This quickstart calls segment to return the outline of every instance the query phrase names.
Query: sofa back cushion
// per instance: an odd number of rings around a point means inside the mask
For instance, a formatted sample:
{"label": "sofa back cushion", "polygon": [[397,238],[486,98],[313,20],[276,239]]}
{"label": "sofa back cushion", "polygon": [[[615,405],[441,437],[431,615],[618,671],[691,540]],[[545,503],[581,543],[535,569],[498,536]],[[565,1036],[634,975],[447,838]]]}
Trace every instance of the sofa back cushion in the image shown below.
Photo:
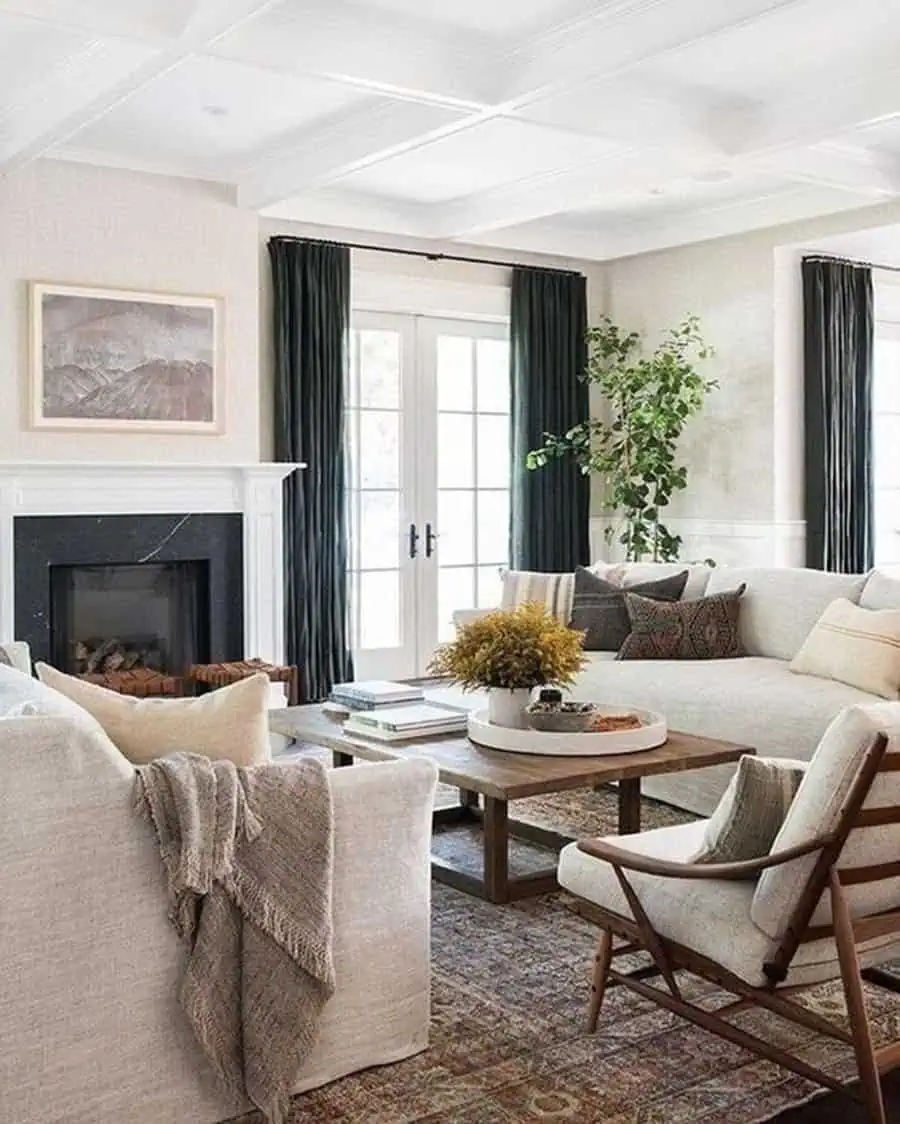
{"label": "sofa back cushion", "polygon": [[635,585],[667,578],[687,571],[687,580],[681,596],[681,600],[694,600],[704,595],[712,568],[702,563],[659,563],[649,562],[613,563],[600,561],[593,564],[591,570],[605,580],[629,588]]}
{"label": "sofa back cushion", "polygon": [[[900,701],[856,705],[845,709],[832,721],[818,745],[772,849],[772,854],[829,833],[837,826],[843,807],[867,751],[877,733],[884,732],[890,740],[888,752],[900,752]],[[815,854],[765,871],[760,879],[751,906],[751,919],[772,938],[781,937],[816,862]],[[900,824],[856,830],[849,837],[837,864],[841,867],[859,867],[895,861],[900,849]],[[900,907],[900,877],[846,887],[852,914],[859,916]],[[863,806],[870,808],[900,805],[900,770],[879,774]],[[826,889],[811,920],[812,925],[829,924],[831,919],[830,895]]]}
{"label": "sofa back cushion", "polygon": [[572,611],[575,577],[574,573],[552,573],[505,570],[502,576],[501,608],[508,610],[528,602],[537,602],[543,604],[546,610],[563,623],[568,624]]}
{"label": "sofa back cushion", "polygon": [[26,716],[64,718],[91,734],[103,734],[103,728],[95,718],[77,703],[33,677],[5,664],[0,664],[0,719]]}
{"label": "sofa back cushion", "polygon": [[707,595],[733,590],[741,584],[747,585],[742,600],[740,619],[740,638],[746,655],[792,660],[828,605],[839,597],[857,604],[868,575],[847,575],[800,568],[725,568],[712,569],[706,591]]}
{"label": "sofa back cushion", "polygon": [[900,609],[900,580],[889,576],[881,571],[874,570],[869,573],[858,602],[861,608],[877,610],[888,609]]}
{"label": "sofa back cushion", "polygon": [[0,644],[0,665],[10,666],[26,675],[31,676],[32,670],[30,648],[27,642],[19,641],[11,641]]}

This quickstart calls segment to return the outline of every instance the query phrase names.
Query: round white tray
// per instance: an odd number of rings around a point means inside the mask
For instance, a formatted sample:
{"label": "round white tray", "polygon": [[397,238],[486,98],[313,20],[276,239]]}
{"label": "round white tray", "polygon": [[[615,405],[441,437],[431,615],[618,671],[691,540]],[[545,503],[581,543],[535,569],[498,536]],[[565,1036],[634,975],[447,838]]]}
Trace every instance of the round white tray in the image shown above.
{"label": "round white tray", "polygon": [[601,715],[636,714],[643,724],[639,728],[619,731],[575,733],[544,732],[533,729],[516,729],[498,726],[488,722],[488,711],[484,709],[468,714],[468,735],[470,740],[483,747],[530,755],[575,756],[595,756],[614,755],[644,751],[659,746],[666,741],[668,732],[664,716],[659,713],[640,709],[602,705],[597,708]]}

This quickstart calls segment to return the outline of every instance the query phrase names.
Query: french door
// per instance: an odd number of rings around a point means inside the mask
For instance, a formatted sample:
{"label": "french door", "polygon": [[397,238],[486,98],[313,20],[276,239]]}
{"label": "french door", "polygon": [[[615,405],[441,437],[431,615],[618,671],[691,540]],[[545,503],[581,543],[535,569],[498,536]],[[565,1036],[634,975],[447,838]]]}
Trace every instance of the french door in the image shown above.
{"label": "french door", "polygon": [[455,609],[499,604],[501,567],[507,563],[509,512],[509,422],[508,329],[499,323],[362,312],[354,314],[346,423],[349,473],[350,629],[358,678],[392,678],[422,674],[435,647],[452,636],[452,614]]}

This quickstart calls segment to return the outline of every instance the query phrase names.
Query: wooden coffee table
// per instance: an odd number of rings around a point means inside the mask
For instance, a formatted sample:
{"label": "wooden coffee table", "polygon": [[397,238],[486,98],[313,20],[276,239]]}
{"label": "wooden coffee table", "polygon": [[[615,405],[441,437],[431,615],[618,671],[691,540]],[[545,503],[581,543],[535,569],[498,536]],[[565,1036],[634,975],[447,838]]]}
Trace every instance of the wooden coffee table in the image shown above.
{"label": "wooden coffee table", "polygon": [[508,802],[521,798],[618,782],[618,830],[621,835],[640,831],[641,777],[684,771],[737,761],[742,755],[755,752],[751,748],[718,740],[670,731],[667,742],[658,748],[625,755],[586,758],[512,754],[481,748],[460,735],[421,738],[399,743],[385,743],[347,733],[317,705],[284,708],[270,712],[270,730],[286,737],[332,750],[335,766],[351,765],[355,759],[383,761],[425,756],[437,763],[441,783],[459,788],[460,805],[434,811],[434,824],[481,822],[483,830],[483,878],[479,878],[440,857],[432,856],[432,873],[437,880],[499,904],[557,889],[555,868],[520,876],[509,875],[508,843],[510,835],[558,850],[572,839],[557,832],[508,818]]}

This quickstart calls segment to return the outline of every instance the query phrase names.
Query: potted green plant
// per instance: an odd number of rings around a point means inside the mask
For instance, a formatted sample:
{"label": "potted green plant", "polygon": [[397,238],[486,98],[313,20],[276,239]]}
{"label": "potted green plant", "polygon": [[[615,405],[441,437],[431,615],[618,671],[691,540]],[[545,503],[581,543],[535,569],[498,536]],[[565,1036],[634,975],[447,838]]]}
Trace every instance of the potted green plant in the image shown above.
{"label": "potted green plant", "polygon": [[583,473],[599,476],[604,481],[606,505],[621,517],[623,526],[606,528],[607,543],[616,539],[624,548],[626,560],[676,561],[682,540],[663,523],[661,516],[674,494],[687,486],[687,468],[677,458],[678,444],[687,422],[702,410],[707,395],[719,385],[699,372],[696,365],[711,358],[715,352],[702,338],[698,317],[689,316],[678,327],[668,330],[655,350],[648,353],[638,332],[625,333],[607,317],[589,330],[586,380],[600,391],[604,406],[603,416],[592,416],[562,435],[545,434],[544,446],[527,454],[526,467],[537,470],[556,457],[574,456]]}
{"label": "potted green plant", "polygon": [[428,670],[432,674],[449,678],[467,689],[487,689],[489,702],[489,720],[497,725],[519,728],[526,727],[525,710],[534,688],[541,686],[569,686],[584,665],[583,633],[569,628],[537,603],[528,603],[511,610],[496,610],[459,627],[454,640],[440,647],[431,660]]}

